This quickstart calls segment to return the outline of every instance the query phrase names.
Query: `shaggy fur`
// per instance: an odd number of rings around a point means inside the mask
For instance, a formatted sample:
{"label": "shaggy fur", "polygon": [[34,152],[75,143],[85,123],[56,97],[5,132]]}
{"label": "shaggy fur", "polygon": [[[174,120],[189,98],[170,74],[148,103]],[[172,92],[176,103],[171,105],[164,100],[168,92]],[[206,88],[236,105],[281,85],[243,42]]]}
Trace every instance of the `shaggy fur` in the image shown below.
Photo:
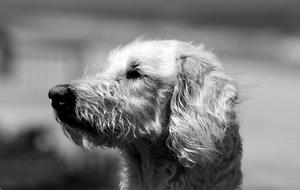
{"label": "shaggy fur", "polygon": [[110,53],[108,60],[108,66],[102,73],[73,82],[68,85],[75,97],[74,110],[67,113],[57,113],[57,117],[66,132],[78,145],[86,147],[102,146],[119,148],[122,152],[126,164],[122,173],[122,179],[120,185],[121,190],[230,190],[239,189],[242,180],[241,167],[241,155],[242,149],[235,109],[238,99],[238,94],[233,80],[223,72],[222,66],[213,54],[207,51],[201,46],[196,46],[192,44],[173,40],[167,41],[147,41],[137,40],[121,48],[118,48]]}

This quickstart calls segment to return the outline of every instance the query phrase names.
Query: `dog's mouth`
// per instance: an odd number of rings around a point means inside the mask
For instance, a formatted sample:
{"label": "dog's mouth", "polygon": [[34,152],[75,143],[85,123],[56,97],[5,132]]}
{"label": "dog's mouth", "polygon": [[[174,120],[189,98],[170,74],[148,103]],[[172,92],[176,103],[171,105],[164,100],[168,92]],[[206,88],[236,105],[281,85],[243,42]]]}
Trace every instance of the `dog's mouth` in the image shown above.
{"label": "dog's mouth", "polygon": [[[118,138],[111,138],[105,130],[100,131],[87,120],[82,117],[78,117],[76,113],[76,106],[77,96],[75,87],[67,84],[65,85],[58,85],[50,89],[48,95],[51,100],[51,104],[54,110],[57,122],[59,123],[68,134],[67,134],[76,144],[85,146],[85,142],[89,142],[89,143],[101,146],[114,147],[116,146]],[[118,133],[117,129],[115,129],[114,133]]]}
{"label": "dog's mouth", "polygon": [[[125,146],[134,139],[142,137],[145,138],[151,138],[155,135],[156,137],[162,131],[154,127],[149,129],[144,126],[152,126],[155,120],[154,109],[150,106],[144,109],[140,114],[131,107],[125,100],[114,97],[109,93],[106,93],[106,87],[103,93],[101,92],[98,94],[93,93],[89,94],[85,88],[81,88],[73,84],[72,85],[66,84],[68,85],[59,85],[51,88],[48,95],[52,102],[51,104],[55,112],[57,121],[58,121],[66,132],[68,136],[74,140],[79,139],[83,140],[87,139],[90,141],[96,141],[97,145],[109,147],[117,147],[121,148]],[[136,114],[139,114],[139,117],[135,117]]]}

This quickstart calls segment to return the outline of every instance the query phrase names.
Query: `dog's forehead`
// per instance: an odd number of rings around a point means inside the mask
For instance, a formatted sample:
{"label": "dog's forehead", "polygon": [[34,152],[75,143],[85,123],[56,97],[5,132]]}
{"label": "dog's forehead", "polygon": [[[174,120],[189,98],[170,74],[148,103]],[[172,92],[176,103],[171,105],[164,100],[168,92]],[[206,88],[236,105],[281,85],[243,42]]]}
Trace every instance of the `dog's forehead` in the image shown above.
{"label": "dog's forehead", "polygon": [[105,73],[115,75],[113,74],[125,73],[130,67],[132,63],[137,63],[142,71],[146,74],[162,78],[171,78],[175,76],[177,72],[176,57],[177,57],[178,41],[136,41],[129,44],[121,48],[117,48],[111,52],[108,58],[108,67]]}

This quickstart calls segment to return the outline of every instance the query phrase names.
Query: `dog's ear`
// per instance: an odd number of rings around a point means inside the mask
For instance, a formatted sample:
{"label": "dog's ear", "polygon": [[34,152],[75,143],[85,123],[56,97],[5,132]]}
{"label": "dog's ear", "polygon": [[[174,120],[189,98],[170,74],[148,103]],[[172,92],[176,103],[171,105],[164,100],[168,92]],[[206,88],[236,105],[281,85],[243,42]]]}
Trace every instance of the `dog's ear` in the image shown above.
{"label": "dog's ear", "polygon": [[167,140],[168,146],[176,155],[181,164],[186,167],[191,167],[195,164],[206,165],[214,161],[219,152],[217,145],[222,143],[226,131],[236,121],[234,108],[238,98],[237,91],[233,82],[228,76],[223,73],[223,69],[214,55],[203,50],[203,48],[190,47],[189,50],[185,51],[177,58],[177,62],[179,70],[170,105],[171,113],[169,127],[169,136]]}

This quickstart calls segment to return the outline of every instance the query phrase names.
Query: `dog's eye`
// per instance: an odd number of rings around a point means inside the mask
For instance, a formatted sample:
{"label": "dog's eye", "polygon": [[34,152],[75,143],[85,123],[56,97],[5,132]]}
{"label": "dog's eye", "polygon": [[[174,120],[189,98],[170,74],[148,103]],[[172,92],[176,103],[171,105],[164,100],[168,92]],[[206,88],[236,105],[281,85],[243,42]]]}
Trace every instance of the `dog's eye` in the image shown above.
{"label": "dog's eye", "polygon": [[136,79],[142,77],[142,75],[138,69],[134,69],[129,71],[126,73],[126,78],[129,79]]}

